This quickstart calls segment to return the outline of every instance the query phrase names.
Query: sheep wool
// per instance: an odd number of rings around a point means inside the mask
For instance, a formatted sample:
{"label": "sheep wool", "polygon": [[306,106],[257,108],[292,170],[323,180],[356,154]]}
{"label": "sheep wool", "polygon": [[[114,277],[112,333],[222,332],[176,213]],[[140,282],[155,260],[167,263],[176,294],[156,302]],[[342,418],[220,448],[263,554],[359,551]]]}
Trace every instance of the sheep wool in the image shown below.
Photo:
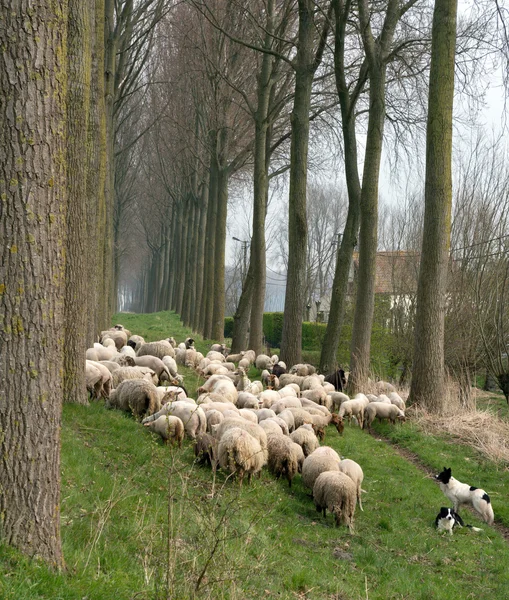
{"label": "sheep wool", "polygon": [[291,487],[293,479],[299,469],[299,456],[295,448],[296,445],[287,437],[280,434],[271,434],[269,433],[267,437],[268,441],[268,469],[276,478],[285,477]]}
{"label": "sheep wool", "polygon": [[144,426],[149,428],[152,431],[159,434],[163,440],[165,444],[171,443],[173,445],[175,442],[181,449],[185,431],[183,423],[180,418],[172,415],[166,415],[150,422],[144,423]]}
{"label": "sheep wool", "polygon": [[152,382],[142,379],[132,379],[124,381],[115,389],[111,393],[109,398],[106,402],[106,408],[117,408],[127,412],[132,411],[135,418],[139,418],[145,414],[152,415],[158,411],[160,407],[157,390]]}
{"label": "sheep wool", "polygon": [[241,486],[244,477],[247,473],[249,483],[254,473],[259,473],[266,462],[264,454],[259,442],[246,431],[237,427],[234,427],[224,432],[218,443],[218,460],[221,468],[231,473],[235,473]]}
{"label": "sheep wool", "polygon": [[313,498],[317,512],[322,512],[325,518],[327,509],[335,516],[335,522],[337,526],[344,524],[349,528],[350,533],[353,533],[353,521],[356,503],[356,491],[354,482],[346,475],[339,471],[325,471],[319,475],[314,484],[313,489]]}

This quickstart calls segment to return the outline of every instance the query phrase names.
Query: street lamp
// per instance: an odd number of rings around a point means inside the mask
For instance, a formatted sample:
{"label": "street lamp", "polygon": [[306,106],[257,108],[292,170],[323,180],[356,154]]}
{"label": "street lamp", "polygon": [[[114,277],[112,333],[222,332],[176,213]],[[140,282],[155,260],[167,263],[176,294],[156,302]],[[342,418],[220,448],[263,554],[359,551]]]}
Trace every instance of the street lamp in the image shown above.
{"label": "street lamp", "polygon": [[242,240],[236,237],[232,237],[233,240],[238,242],[242,244],[243,256],[243,269],[241,275],[242,282],[244,282],[244,278],[246,277],[247,273],[247,249],[250,242],[249,240]]}

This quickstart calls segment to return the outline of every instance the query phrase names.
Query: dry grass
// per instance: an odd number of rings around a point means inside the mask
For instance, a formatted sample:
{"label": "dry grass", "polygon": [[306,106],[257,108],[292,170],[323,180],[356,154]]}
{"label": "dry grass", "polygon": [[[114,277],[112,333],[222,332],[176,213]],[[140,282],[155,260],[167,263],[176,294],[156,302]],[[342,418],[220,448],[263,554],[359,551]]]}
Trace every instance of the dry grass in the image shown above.
{"label": "dry grass", "polygon": [[446,416],[439,416],[428,413],[419,408],[411,407],[406,412],[424,431],[433,434],[441,434],[446,433],[463,443],[477,449],[489,459],[496,462],[509,462],[509,423],[498,418],[498,416],[489,411],[480,410],[462,411],[458,409],[451,412]]}

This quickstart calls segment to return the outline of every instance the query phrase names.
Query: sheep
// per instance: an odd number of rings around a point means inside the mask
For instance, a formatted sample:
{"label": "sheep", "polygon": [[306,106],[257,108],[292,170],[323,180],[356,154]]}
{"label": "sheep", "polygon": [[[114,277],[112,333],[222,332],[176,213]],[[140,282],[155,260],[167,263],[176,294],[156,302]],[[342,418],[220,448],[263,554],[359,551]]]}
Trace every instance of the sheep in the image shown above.
{"label": "sheep", "polygon": [[268,437],[269,435],[270,434],[275,434],[280,436],[282,435],[282,431],[280,426],[275,422],[271,419],[267,419],[267,420],[262,421],[261,420],[260,425],[264,430],[266,433]]}
{"label": "sheep", "polygon": [[223,413],[217,410],[213,409],[205,411],[206,419],[206,430],[208,433],[212,433],[212,427],[215,425],[219,425],[224,419]]}
{"label": "sheep", "polygon": [[312,401],[317,404],[325,405],[327,401],[327,394],[323,387],[305,390],[301,392],[301,398],[306,398]]}
{"label": "sheep", "polygon": [[179,417],[183,423],[187,437],[194,440],[199,433],[205,433],[207,424],[205,413],[201,407],[188,401],[177,401],[165,404],[156,414],[147,417],[143,420],[143,424],[150,422],[164,415],[171,414]]}
{"label": "sheep", "polygon": [[267,437],[268,443],[268,469],[276,478],[285,477],[288,481],[291,488],[293,478],[297,473],[299,469],[299,460],[300,454],[295,448],[297,445],[289,438],[277,433],[273,434],[269,433]]}
{"label": "sheep", "polygon": [[154,384],[158,384],[158,378],[156,374],[153,370],[146,367],[137,366],[135,367],[122,367],[114,372],[112,375],[113,383],[113,387],[117,388],[120,383],[127,379],[146,379]]}
{"label": "sheep", "polygon": [[108,398],[113,387],[112,383],[113,381],[112,374],[108,367],[101,362],[89,361],[92,365],[96,367],[101,372],[102,380],[101,392],[100,395],[104,398]]}
{"label": "sheep", "polygon": [[260,393],[258,397],[259,404],[264,408],[271,408],[274,403],[280,402],[281,398],[277,391],[268,389]]}
{"label": "sheep", "polygon": [[342,392],[331,392],[329,395],[332,401],[332,403],[333,409],[339,411],[340,405],[341,407],[342,402],[349,401],[350,397],[346,394]]}
{"label": "sheep", "polygon": [[134,358],[135,365],[138,366],[147,367],[153,370],[157,375],[160,381],[169,381],[172,377],[169,370],[162,360],[154,356],[148,355],[144,355],[142,356],[138,356]]}
{"label": "sheep", "polygon": [[391,404],[391,401],[388,396],[384,394],[380,394],[377,399],[376,401],[378,402],[382,402],[387,404]]}
{"label": "sheep", "polygon": [[195,440],[194,449],[194,453],[197,463],[208,463],[211,467],[214,473],[216,472],[218,463],[218,446],[217,441],[213,436],[208,433],[199,433]]}
{"label": "sheep", "polygon": [[237,391],[246,391],[256,395],[263,391],[263,384],[259,381],[250,381],[244,369],[239,366],[238,373],[240,377],[237,386]]}
{"label": "sheep", "polygon": [[378,401],[378,397],[377,395],[368,393],[366,396],[368,398],[369,402],[374,402]]}
{"label": "sheep", "polygon": [[404,411],[406,407],[405,402],[397,392],[390,392],[387,394],[392,404],[394,404],[403,411]]}
{"label": "sheep", "polygon": [[357,420],[361,428],[362,428],[364,417],[364,412],[366,405],[366,403],[369,404],[368,400],[365,401],[361,398],[355,398],[348,401],[343,402],[340,407],[338,415],[341,420],[344,420],[346,416],[351,424],[351,417],[356,417]]}
{"label": "sheep", "polygon": [[293,383],[298,385],[300,391],[300,388],[304,379],[304,377],[295,375],[296,374],[290,374],[286,373],[279,376],[279,378],[280,386],[284,387],[289,384]]}
{"label": "sheep", "polygon": [[288,429],[290,433],[294,431],[295,429],[295,420],[293,415],[290,410],[286,409],[285,409],[276,415],[287,424]]}
{"label": "sheep", "polygon": [[336,391],[341,392],[346,388],[346,383],[347,383],[346,379],[345,372],[342,368],[338,368],[335,372],[330,373],[325,376],[324,381],[329,383],[333,385]]}
{"label": "sheep", "polygon": [[395,424],[396,420],[405,421],[405,415],[403,411],[395,405],[382,402],[371,402],[367,407],[365,411],[366,415],[366,419],[364,424],[364,428],[370,428],[375,418],[378,418],[380,422],[383,419],[388,419],[391,423]]}
{"label": "sheep", "polygon": [[92,398],[98,398],[101,396],[103,376],[101,371],[96,367],[92,361],[86,360],[86,366],[85,375],[86,387]]}
{"label": "sheep", "polygon": [[108,362],[113,362],[117,363],[120,367],[135,366],[135,361],[133,357],[124,353],[117,353],[110,358]]}
{"label": "sheep", "polygon": [[363,471],[359,464],[354,461],[350,459],[343,459],[339,464],[339,470],[343,473],[350,477],[354,483],[356,487],[356,495],[360,510],[363,511],[361,499],[361,491],[362,493],[361,485],[363,481],[364,477]]}
{"label": "sheep", "polygon": [[136,356],[136,352],[131,346],[127,345],[120,349],[119,354],[128,356],[134,359]]}
{"label": "sheep", "polygon": [[314,432],[311,424],[306,424],[297,428],[290,434],[290,438],[301,446],[306,457],[319,447],[319,442]]}
{"label": "sheep", "polygon": [[242,409],[238,409],[238,415],[249,421],[250,421],[254,423],[259,423],[258,417],[257,416],[256,411],[248,408],[240,408]]}
{"label": "sheep", "polygon": [[143,356],[148,355],[155,356],[162,360],[163,357],[167,355],[174,357],[175,353],[174,349],[168,341],[164,340],[146,343],[141,345],[137,352],[137,356]]}
{"label": "sheep", "polygon": [[225,355],[220,352],[210,350],[205,357],[212,361],[222,362],[226,362],[226,360]]}
{"label": "sheep", "polygon": [[202,377],[206,377],[217,374],[227,375],[229,371],[226,367],[224,367],[222,363],[216,362],[211,362],[204,368],[200,370]]}
{"label": "sheep", "polygon": [[227,354],[226,357],[230,362],[238,363],[243,358],[244,354],[244,352],[239,352],[241,353],[233,354]]}
{"label": "sheep", "polygon": [[172,377],[176,377],[178,373],[178,369],[177,364],[174,358],[169,356],[168,354],[161,359],[163,363],[167,368],[169,372]]}
{"label": "sheep", "polygon": [[111,360],[112,357],[118,354],[116,348],[112,347],[108,348],[99,343],[94,343],[93,348],[86,349],[86,359],[98,361],[103,360]]}
{"label": "sheep", "polygon": [[218,460],[221,468],[227,470],[231,473],[235,473],[241,486],[244,477],[247,472],[248,475],[248,482],[251,482],[253,474],[259,473],[266,462],[266,458],[258,440],[251,435],[245,430],[238,427],[234,427],[226,430],[219,440],[218,445]]}
{"label": "sheep", "polygon": [[201,394],[205,392],[211,392],[222,396],[223,401],[228,401],[237,404],[238,392],[232,380],[227,375],[213,375],[198,389],[198,393]]}
{"label": "sheep", "polygon": [[267,437],[265,431],[259,425],[246,420],[241,417],[225,418],[223,422],[212,431],[214,435],[219,441],[226,431],[232,428],[241,428],[257,439],[260,444],[266,463],[267,457]]}
{"label": "sheep", "polygon": [[322,512],[325,518],[327,509],[334,515],[336,525],[346,524],[349,529],[350,533],[353,533],[353,521],[356,503],[356,490],[354,482],[346,475],[339,471],[327,471],[320,474],[316,480],[313,487],[313,499],[317,512]]}
{"label": "sheep", "polygon": [[190,337],[189,337],[185,339],[184,344],[186,349],[189,349],[194,348],[194,339]]}
{"label": "sheep", "polygon": [[175,358],[177,365],[185,366],[186,356],[186,350],[184,346],[184,348],[180,348],[178,347],[175,352]]}
{"label": "sheep", "polygon": [[276,425],[279,429],[278,433],[281,433],[286,436],[289,436],[289,429],[287,423],[282,419],[277,416],[273,417],[264,420],[259,423],[265,430],[264,424],[267,423]]}
{"label": "sheep", "polygon": [[276,417],[276,413],[272,410],[267,408],[263,408],[256,411],[256,415],[258,420],[258,423],[266,419]]}
{"label": "sheep", "polygon": [[194,369],[199,363],[201,359],[202,358],[198,359],[198,354],[194,348],[187,348],[185,354],[184,366]]}
{"label": "sheep", "polygon": [[[160,405],[156,388],[152,382],[142,379],[129,379],[121,382],[117,388],[112,391],[109,398],[105,404],[107,408],[117,408],[124,411],[131,411],[137,420],[144,414],[153,415],[159,411]],[[150,417],[149,420],[155,420]]]}
{"label": "sheep", "polygon": [[261,370],[264,369],[272,369],[273,365],[272,358],[265,354],[261,354],[257,356],[255,360],[255,364],[256,368]]}
{"label": "sheep", "polygon": [[322,383],[318,375],[315,374],[304,377],[303,382],[302,380],[301,390],[323,389]]}
{"label": "sheep", "polygon": [[168,341],[173,348],[176,348],[177,344],[176,345],[176,341],[174,337],[169,337],[164,340],[167,341]]}
{"label": "sheep", "polygon": [[316,481],[320,474],[326,471],[339,471],[340,458],[336,451],[329,447],[325,446],[316,449],[307,455],[302,466],[302,481],[304,486],[312,490]]}
{"label": "sheep", "polygon": [[316,370],[314,366],[309,364],[296,364],[291,367],[289,371],[290,374],[294,374],[298,376],[303,377],[314,374]]}
{"label": "sheep", "polygon": [[281,413],[284,410],[291,407],[296,408],[302,408],[302,403],[301,399],[294,397],[286,396],[271,405],[270,408],[277,414]]}
{"label": "sheep", "polygon": [[272,367],[272,374],[276,375],[279,378],[281,375],[286,373],[286,366],[282,365],[281,361],[280,361]]}
{"label": "sheep", "polygon": [[303,408],[287,408],[292,413],[294,417],[295,427],[297,428],[304,424],[313,424],[313,419],[311,415]]}
{"label": "sheep", "polygon": [[396,390],[394,386],[391,383],[384,381],[381,380],[375,383],[375,387],[378,393],[391,392],[395,392]]}
{"label": "sheep", "polygon": [[254,350],[248,350],[244,352],[243,359],[248,360],[250,364],[254,364],[256,358],[256,354]]}
{"label": "sheep", "polygon": [[145,343],[145,341],[143,337],[138,335],[134,335],[130,336],[127,342],[128,346],[133,348],[136,352],[138,351],[141,345]]}
{"label": "sheep", "polygon": [[181,448],[185,433],[184,426],[180,418],[172,415],[164,415],[153,421],[144,423],[144,426],[149,428],[152,431],[159,434],[163,440],[165,444],[172,444],[177,443],[178,447]]}
{"label": "sheep", "polygon": [[175,386],[161,386],[157,387],[158,392],[160,395],[161,401],[161,405],[174,401],[179,400],[187,400],[196,403],[193,399],[188,398],[185,388],[179,386]]}
{"label": "sheep", "polygon": [[102,331],[100,335],[100,341],[102,344],[105,340],[109,339],[113,340],[115,346],[118,351],[127,344],[128,337],[125,331],[113,329],[114,330],[110,330]]}
{"label": "sheep", "polygon": [[222,353],[223,357],[227,356],[228,352],[229,349],[227,348],[225,344],[220,344],[216,343],[211,345],[210,350],[212,351]]}
{"label": "sheep", "polygon": [[238,408],[244,408],[259,409],[259,401],[257,397],[249,392],[240,392],[238,396],[237,403]]}

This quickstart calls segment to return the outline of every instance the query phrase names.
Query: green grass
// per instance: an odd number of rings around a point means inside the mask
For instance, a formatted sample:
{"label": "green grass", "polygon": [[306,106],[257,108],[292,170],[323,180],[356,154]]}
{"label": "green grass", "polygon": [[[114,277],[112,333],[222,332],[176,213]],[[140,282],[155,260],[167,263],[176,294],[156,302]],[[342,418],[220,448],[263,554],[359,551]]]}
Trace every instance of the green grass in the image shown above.
{"label": "green grass", "polygon": [[[468,597],[506,599],[509,591],[509,546],[498,532],[464,511],[465,520],[484,529],[479,534],[463,529],[451,536],[438,535],[432,525],[440,506],[448,504],[436,483],[384,441],[354,427],[346,427],[342,437],[330,426],[325,442],[364,467],[364,512],[355,511],[355,535],[334,526],[331,514],[324,520],[317,512],[298,475],[290,489],[285,481],[274,481],[265,469],[260,477],[242,488],[219,472],[214,482],[210,469],[194,465],[191,442],[186,441],[182,450],[171,450],[127,414],[106,410],[101,402],[93,402],[89,407],[66,405],[63,412],[61,530],[67,569],[60,575],[4,546],[0,546],[0,599],[5,600],[70,599],[104,600],[209,598],[213,599],[306,598],[311,600],[404,599],[463,600]],[[427,436],[409,422],[403,426],[378,428],[379,433],[418,454],[423,462],[436,470],[447,463],[460,480],[484,487],[492,495],[496,518],[508,526],[509,514],[504,508],[509,489],[509,475],[503,467],[481,459],[477,453],[446,438]],[[175,315],[159,313],[154,323],[144,314],[144,326],[138,326],[136,315],[116,315],[113,319],[150,340],[173,335],[180,341],[188,335],[187,331],[176,332]]]}

